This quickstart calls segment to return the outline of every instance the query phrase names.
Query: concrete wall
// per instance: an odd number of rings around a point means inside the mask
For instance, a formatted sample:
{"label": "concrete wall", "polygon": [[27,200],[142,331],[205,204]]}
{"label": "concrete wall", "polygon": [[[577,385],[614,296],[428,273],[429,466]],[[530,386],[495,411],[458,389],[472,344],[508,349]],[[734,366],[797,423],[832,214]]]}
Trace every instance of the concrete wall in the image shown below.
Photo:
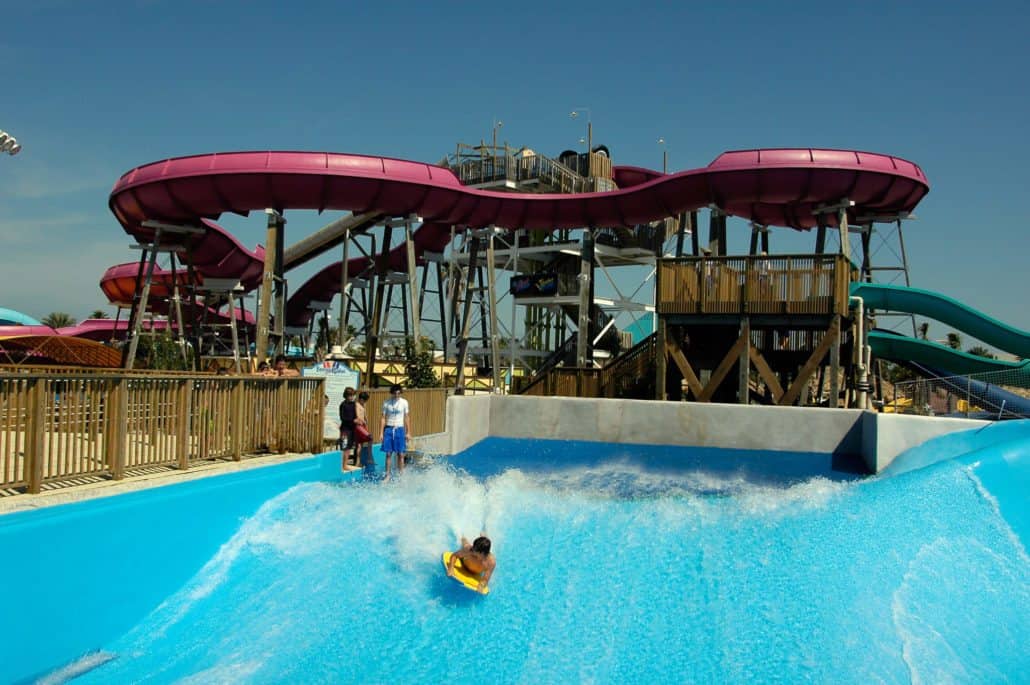
{"label": "concrete wall", "polygon": [[857,410],[719,404],[488,395],[450,397],[448,401],[446,433],[413,439],[413,448],[440,454],[458,454],[486,437],[529,438],[783,451],[861,456],[872,473],[881,471],[900,453],[935,436],[982,426],[982,421],[882,414]]}
{"label": "concrete wall", "polygon": [[933,438],[947,434],[979,427],[993,422],[957,418],[931,417],[890,414],[870,414],[871,420],[865,421],[863,428],[863,457],[871,472],[878,473],[884,469],[900,454]]}

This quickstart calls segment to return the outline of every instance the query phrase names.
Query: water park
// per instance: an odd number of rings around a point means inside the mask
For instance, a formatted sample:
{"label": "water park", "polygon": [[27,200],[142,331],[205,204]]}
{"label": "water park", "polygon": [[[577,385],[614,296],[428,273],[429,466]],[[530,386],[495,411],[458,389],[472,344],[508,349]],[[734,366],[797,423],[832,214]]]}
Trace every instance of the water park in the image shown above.
{"label": "water park", "polygon": [[[884,153],[812,148],[735,149],[689,171],[622,166],[588,127],[586,150],[543,151],[492,141],[457,145],[433,163],[337,152],[255,151],[200,154],[145,163],[115,179],[107,204],[135,254],[98,275],[100,291],[118,315],[54,328],[12,310],[0,310],[0,539],[11,609],[0,622],[4,682],[420,682],[477,667],[477,676],[499,682],[620,682],[664,672],[663,681],[1006,682],[1027,673],[1030,594],[1026,495],[1030,470],[1030,334],[948,296],[912,285],[904,237],[931,184],[917,163]],[[371,454],[358,470],[341,469],[338,410],[345,386],[369,391]],[[379,411],[395,382],[403,385],[412,420],[405,470],[384,481]],[[492,540],[497,572],[457,583],[447,576],[481,563],[457,542],[482,533]],[[916,318],[932,319],[984,344],[973,352],[928,339]],[[260,223],[267,240],[252,249],[219,223],[226,215]],[[322,228],[302,235],[291,231],[290,218],[301,211],[327,215]],[[808,251],[776,251],[780,236],[810,241]],[[748,251],[733,255],[728,234],[748,231]],[[295,268],[326,263],[299,283]],[[259,371],[279,358],[288,371]]]}

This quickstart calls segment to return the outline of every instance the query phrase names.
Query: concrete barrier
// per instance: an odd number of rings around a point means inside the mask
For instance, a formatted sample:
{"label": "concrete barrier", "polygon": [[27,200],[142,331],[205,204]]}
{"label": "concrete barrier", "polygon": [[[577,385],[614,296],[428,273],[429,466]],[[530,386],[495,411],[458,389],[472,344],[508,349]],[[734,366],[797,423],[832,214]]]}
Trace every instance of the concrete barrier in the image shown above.
{"label": "concrete barrier", "polygon": [[594,441],[599,442],[818,453],[861,458],[872,474],[881,471],[900,453],[938,435],[979,427],[984,421],[882,414],[854,409],[835,409],[650,401],[485,395],[452,397],[448,399],[446,432],[412,440],[415,449],[440,454],[458,454],[487,437]]}

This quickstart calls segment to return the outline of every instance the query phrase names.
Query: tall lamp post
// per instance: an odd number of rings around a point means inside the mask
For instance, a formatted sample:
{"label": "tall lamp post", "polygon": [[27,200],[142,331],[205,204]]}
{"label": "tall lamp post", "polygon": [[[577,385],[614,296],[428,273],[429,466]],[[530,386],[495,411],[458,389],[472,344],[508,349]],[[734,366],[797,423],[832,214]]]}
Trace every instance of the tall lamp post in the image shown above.
{"label": "tall lamp post", "polygon": [[662,168],[663,170],[663,174],[667,173],[667,150],[665,138],[661,137],[657,140],[657,144],[662,146],[663,154],[663,164]]}
{"label": "tall lamp post", "polygon": [[492,145],[493,149],[492,154],[496,158],[497,140],[497,133],[498,129],[502,128],[505,122],[498,120],[494,120],[492,128],[492,137],[493,135]]}
{"label": "tall lamp post", "polygon": [[21,146],[13,136],[1,130],[0,131],[0,153],[7,153],[12,156],[18,154],[21,150]]}
{"label": "tall lamp post", "polygon": [[592,125],[590,109],[588,108],[576,108],[570,112],[570,118],[575,119],[581,114],[586,114],[587,118],[587,143],[588,155],[592,150]]}

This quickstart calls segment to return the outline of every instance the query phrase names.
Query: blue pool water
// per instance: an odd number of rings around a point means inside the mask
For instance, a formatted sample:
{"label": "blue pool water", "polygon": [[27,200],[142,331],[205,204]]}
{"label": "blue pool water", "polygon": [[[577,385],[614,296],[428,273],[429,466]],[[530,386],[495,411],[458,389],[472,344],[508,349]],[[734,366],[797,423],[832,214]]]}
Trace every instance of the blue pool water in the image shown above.
{"label": "blue pool water", "polygon": [[[729,453],[714,455],[679,449],[489,439],[460,456],[410,471],[389,483],[300,482],[261,504],[189,580],[122,636],[105,642],[77,683],[146,682],[426,682],[456,674],[497,683],[582,682],[812,682],[861,683],[1018,682],[1030,672],[1030,566],[1022,539],[1003,514],[989,468],[1002,468],[1002,483],[1028,473],[1025,451],[951,460],[888,477],[863,479],[829,467],[827,456]],[[439,553],[484,530],[493,538],[498,565],[488,598],[467,591],[443,575]]]}

